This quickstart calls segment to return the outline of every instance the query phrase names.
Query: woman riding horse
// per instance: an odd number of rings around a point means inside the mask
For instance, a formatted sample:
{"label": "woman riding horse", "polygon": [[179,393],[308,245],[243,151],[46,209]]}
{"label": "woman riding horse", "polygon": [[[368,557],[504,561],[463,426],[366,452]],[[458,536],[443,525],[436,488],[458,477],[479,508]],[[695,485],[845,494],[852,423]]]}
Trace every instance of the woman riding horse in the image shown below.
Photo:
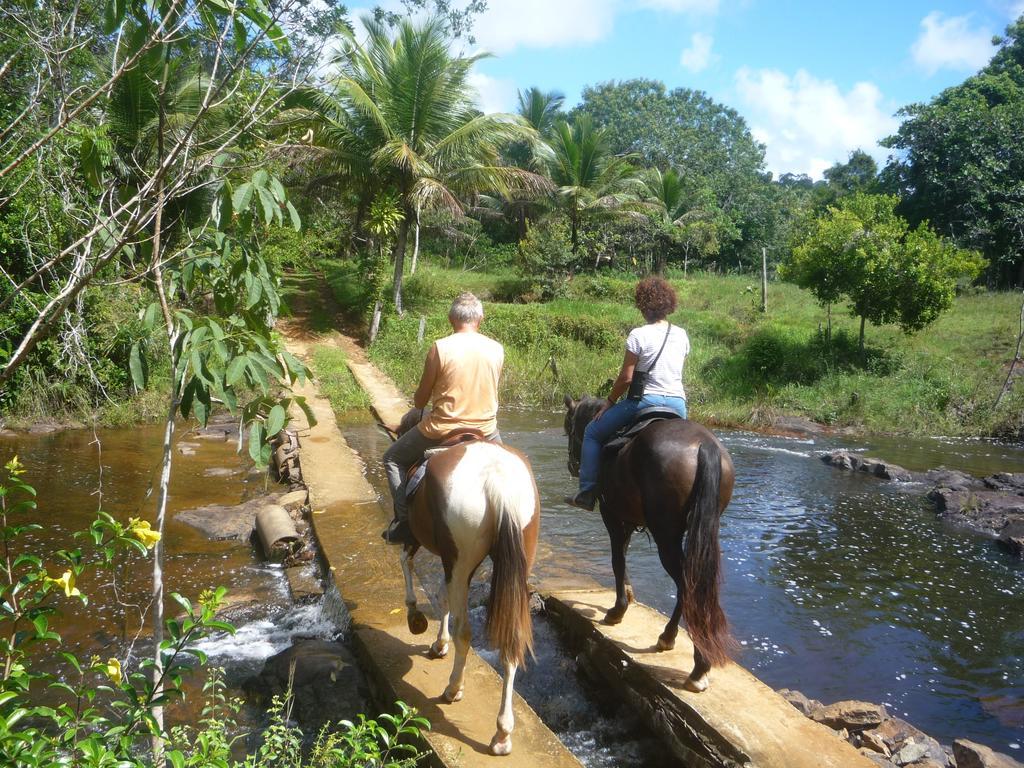
{"label": "woman riding horse", "polygon": [[[607,400],[603,402],[584,431],[578,493],[565,499],[566,503],[590,511],[594,509],[597,493],[599,463],[602,446],[621,428],[631,422],[638,411],[644,408],[657,406],[673,410],[685,419],[687,415],[685,393],[682,383],[683,366],[690,349],[689,339],[685,330],[668,322],[666,318],[677,308],[677,296],[671,285],[661,277],[651,276],[640,281],[635,290],[635,304],[648,323],[631,331],[627,339],[624,361]],[[639,379],[645,379],[643,388],[639,386]],[[628,391],[627,398],[618,399]]]}
{"label": "woman riding horse", "polygon": [[[684,619],[694,646],[694,666],[684,686],[695,693],[708,688],[710,667],[726,663],[732,642],[719,600],[720,556],[718,537],[720,516],[730,500],[735,479],[730,455],[709,430],[686,418],[686,404],[681,382],[682,366],[690,346],[684,331],[664,321],[677,304],[674,290],[661,278],[646,278],[637,287],[636,302],[649,324],[631,332],[623,365],[608,401],[585,397],[577,401],[566,395],[565,431],[569,438],[569,470],[580,477],[580,494],[566,501],[590,511],[599,498],[601,516],[609,534],[617,600],[604,617],[608,624],[620,623],[634,595],[624,560],[632,532],[645,527],[656,544],[663,567],[676,584],[677,594],[673,613],[657,641],[658,650],[669,650],[675,645],[680,619]],[[669,407],[685,418],[658,421],[643,428],[613,456],[602,455],[601,444],[645,406]],[[615,404],[629,386],[631,396]]]}

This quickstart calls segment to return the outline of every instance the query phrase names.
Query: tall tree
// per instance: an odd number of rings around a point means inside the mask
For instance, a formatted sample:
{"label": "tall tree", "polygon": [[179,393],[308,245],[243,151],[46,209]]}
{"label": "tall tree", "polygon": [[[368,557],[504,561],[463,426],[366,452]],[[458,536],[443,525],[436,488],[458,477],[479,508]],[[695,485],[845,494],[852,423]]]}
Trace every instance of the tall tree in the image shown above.
{"label": "tall tree", "polygon": [[858,149],[851,152],[846,163],[836,163],[822,173],[829,186],[834,190],[837,197],[857,192],[872,193],[877,191],[878,181],[878,166],[873,157],[862,150]]}
{"label": "tall tree", "polygon": [[626,204],[637,200],[636,193],[642,184],[636,171],[626,158],[613,154],[605,132],[595,128],[589,115],[578,115],[571,124],[564,122],[558,124],[551,142],[552,153],[549,162],[550,178],[557,188],[558,197],[569,221],[572,255],[578,256],[580,227],[585,219],[618,211]]}
{"label": "tall tree", "polygon": [[611,150],[616,153],[636,153],[644,165],[662,168],[675,168],[691,191],[709,189],[714,195],[718,206],[731,221],[740,238],[723,244],[723,252],[737,265],[756,256],[760,259],[760,244],[774,237],[770,200],[770,178],[764,171],[764,147],[753,138],[745,121],[736,111],[714,101],[702,92],[684,88],[669,90],[660,82],[643,78],[618,82],[609,82],[584,89],[582,102],[572,114],[589,114],[598,128],[605,129]]}
{"label": "tall tree", "polygon": [[1024,93],[1024,15],[997,40],[998,49],[989,65],[960,85],[946,89],[927,104],[912,104],[899,111],[904,120],[896,134],[886,139],[882,144],[900,151],[883,173],[887,185],[902,196],[901,212],[913,223],[928,220],[941,232],[964,246],[981,250],[990,261],[993,281],[1003,285],[1024,285]]}
{"label": "tall tree", "polygon": [[435,208],[462,215],[466,198],[482,189],[504,193],[512,186],[544,188],[544,180],[535,173],[501,163],[499,148],[519,139],[533,141],[537,133],[516,116],[508,114],[480,114],[475,105],[475,93],[468,79],[474,64],[487,54],[453,55],[450,50],[450,34],[446,20],[434,16],[418,24],[405,18],[398,22],[393,35],[385,22],[366,16],[362,19],[369,36],[362,44],[351,30],[343,30],[341,48],[333,63],[337,71],[322,90],[304,92],[302,102],[312,134],[309,140],[325,161],[357,180],[397,194],[402,209],[392,254],[394,260],[393,297],[396,310],[402,313],[402,284],[409,231],[423,209]]}

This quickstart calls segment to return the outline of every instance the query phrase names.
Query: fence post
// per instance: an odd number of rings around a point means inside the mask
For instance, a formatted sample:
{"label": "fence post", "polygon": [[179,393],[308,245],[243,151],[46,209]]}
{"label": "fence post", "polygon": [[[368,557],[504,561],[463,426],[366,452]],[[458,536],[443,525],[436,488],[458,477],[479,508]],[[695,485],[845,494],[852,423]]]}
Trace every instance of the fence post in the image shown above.
{"label": "fence post", "polygon": [[766,247],[762,247],[762,269],[761,292],[761,309],[762,313],[767,313],[767,272]]}

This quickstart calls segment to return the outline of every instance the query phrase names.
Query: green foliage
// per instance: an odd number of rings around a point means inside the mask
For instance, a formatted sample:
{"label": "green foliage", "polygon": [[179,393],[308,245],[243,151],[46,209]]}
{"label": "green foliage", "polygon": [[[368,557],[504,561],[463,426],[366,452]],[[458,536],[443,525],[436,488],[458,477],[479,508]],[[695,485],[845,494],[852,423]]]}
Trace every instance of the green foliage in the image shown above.
{"label": "green foliage", "polygon": [[977,254],[960,250],[942,239],[924,224],[913,230],[894,210],[898,201],[895,197],[857,193],[843,199],[820,218],[794,250],[782,273],[784,277],[811,291],[822,304],[832,304],[845,297],[849,300],[851,313],[876,324],[897,323],[906,332],[918,331],[931,323],[952,304],[958,279],[975,277],[985,263]]}
{"label": "green foliage", "polygon": [[369,40],[363,46],[352,30],[343,30],[340,50],[336,58],[337,75],[328,81],[326,90],[307,89],[293,103],[303,114],[297,130],[311,131],[313,143],[324,151],[318,161],[319,172],[347,182],[365,206],[383,192],[397,195],[402,215],[396,238],[393,296],[396,309],[401,312],[405,254],[409,231],[423,210],[442,210],[458,216],[464,212],[462,199],[480,190],[505,194],[514,183],[527,188],[538,186],[535,175],[499,163],[499,149],[516,140],[533,140],[535,133],[514,116],[499,114],[481,115],[475,108],[470,77],[473,65],[484,55],[454,56],[449,46],[452,31],[443,15],[430,17],[418,24],[408,19],[398,20],[393,34],[379,18],[363,17]]}
{"label": "green foliage", "polygon": [[526,237],[519,241],[519,271],[535,280],[542,286],[557,281],[578,261],[573,254],[569,227],[565,220],[558,217],[547,217],[526,229]]}
{"label": "green foliage", "polygon": [[667,89],[663,83],[645,78],[604,83],[584,89],[581,102],[572,115],[587,114],[592,118],[595,126],[604,129],[612,152],[617,154],[636,153],[645,166],[667,170],[676,168],[690,197],[708,191],[716,209],[724,212],[729,221],[728,229],[737,236],[720,239],[726,262],[737,267],[760,256],[759,246],[774,243],[778,221],[773,188],[764,172],[764,147],[753,138],[745,121],[736,111],[712,100],[705,93],[685,88]]}
{"label": "green foliage", "polygon": [[991,263],[993,280],[1004,287],[1024,283],[1024,208],[1021,204],[1020,182],[1024,175],[1024,16],[1008,27],[1005,37],[997,41],[999,48],[988,65],[961,84],[946,89],[926,104],[912,104],[899,111],[904,120],[897,132],[882,144],[899,151],[885,171],[884,182],[903,197],[901,212],[915,224],[926,221],[964,247],[979,249]]}
{"label": "green foliage", "polygon": [[550,178],[557,188],[557,199],[569,221],[571,253],[575,260],[579,251],[580,230],[586,221],[610,214],[635,199],[642,182],[626,158],[614,153],[606,130],[596,128],[588,114],[576,115],[571,125],[564,121],[557,125],[551,143],[552,153],[548,161]]}
{"label": "green foliage", "polygon": [[[182,418],[193,416],[204,426],[217,403],[240,413],[243,423],[249,426],[249,454],[258,463],[267,464],[271,454],[270,440],[287,424],[287,408],[293,403],[314,419],[303,397],[277,397],[272,387],[305,379],[307,369],[272,336],[268,321],[280,311],[277,281],[272,276],[253,232],[274,222],[282,226],[285,209],[292,212],[291,223],[298,230],[299,221],[280,181],[261,169],[235,187],[228,180],[216,193],[212,219],[219,228],[193,231],[190,245],[166,263],[168,305],[153,301],[144,312],[143,324],[148,331],[163,323],[170,344],[172,391]],[[142,344],[132,346],[129,366],[135,387],[143,390],[148,380],[146,347]],[[209,304],[196,300],[209,297]]]}
{"label": "green foliage", "polygon": [[[152,763],[143,756],[153,735],[167,736],[165,756],[172,768],[366,768],[412,768],[425,757],[417,745],[429,723],[404,703],[397,702],[397,713],[324,727],[307,755],[303,750],[304,735],[290,720],[290,695],[275,700],[260,748],[241,761],[235,759],[238,701],[226,698],[221,672],[211,669],[203,687],[205,702],[198,726],[180,726],[163,735],[151,713],[153,707],[183,698],[185,678],[208,661],[196,643],[215,632],[235,632],[231,625],[215,618],[226,592],[222,587],[202,593],[196,602],[172,593],[179,615],[167,621],[158,672],[154,658],[144,659],[132,669],[115,657],[84,660],[62,647],[56,625],[66,607],[90,603],[77,585],[89,572],[106,571],[113,574],[126,565],[125,556],[146,555],[161,537],[146,522],[131,518],[126,524],[101,511],[87,530],[74,534],[81,546],[51,554],[50,561],[62,575],[51,575],[43,558],[31,550],[32,532],[39,529],[34,488],[22,478],[24,470],[15,457],[0,472],[0,532],[5,545],[0,568],[0,764],[14,768],[57,768],[68,765],[143,768]],[[32,666],[40,653],[60,654],[69,671],[58,676],[41,673]],[[45,686],[49,694],[46,706],[33,703],[33,694]]]}

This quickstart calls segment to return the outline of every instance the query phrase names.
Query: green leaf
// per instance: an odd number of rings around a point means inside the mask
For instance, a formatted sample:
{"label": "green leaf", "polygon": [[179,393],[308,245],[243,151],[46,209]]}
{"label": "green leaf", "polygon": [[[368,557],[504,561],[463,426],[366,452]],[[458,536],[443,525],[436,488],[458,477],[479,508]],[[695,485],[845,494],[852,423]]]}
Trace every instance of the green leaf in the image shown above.
{"label": "green leaf", "polygon": [[139,341],[132,345],[130,353],[129,366],[133,383],[137,390],[144,390],[146,383],[146,374],[147,370],[145,362],[140,350]]}
{"label": "green leaf", "polygon": [[157,302],[153,302],[148,305],[143,318],[143,326],[147,331],[152,330],[155,326],[158,315],[160,311],[160,307]]}
{"label": "green leaf", "polygon": [[269,180],[269,175],[267,171],[261,168],[255,172],[252,178],[252,185],[257,188],[264,188]]}
{"label": "green leaf", "polygon": [[276,201],[283,204],[287,199],[287,195],[283,186],[279,180],[275,177],[271,177],[269,181],[271,191]]}
{"label": "green leaf", "polygon": [[241,19],[236,16],[233,20],[234,34],[234,41],[236,53],[242,54],[247,46],[247,29]]}
{"label": "green leaf", "polygon": [[287,417],[285,409],[279,404],[271,409],[267,417],[266,424],[266,434],[268,438],[272,437],[278,433],[283,427],[286,421]]}
{"label": "green leaf", "polygon": [[262,423],[258,421],[254,421],[250,427],[249,444],[249,453],[251,458],[257,463],[261,463],[261,451],[263,440],[263,427]]}
{"label": "green leaf", "polygon": [[297,232],[301,231],[301,220],[297,210],[295,208],[290,200],[285,203],[290,216],[293,229]]}
{"label": "green leaf", "polygon": [[228,386],[233,386],[239,382],[242,378],[246,367],[247,359],[244,355],[240,355],[232,360],[228,366],[225,381]]}
{"label": "green leaf", "polygon": [[230,182],[225,180],[215,200],[214,204],[213,215],[219,229],[226,230],[230,225],[233,215],[233,203],[232,190]]}
{"label": "green leaf", "polygon": [[273,220],[277,206],[272,194],[266,188],[260,187],[258,189],[259,197],[263,210],[265,224],[269,226]]}
{"label": "green leaf", "polygon": [[235,189],[232,198],[233,209],[240,213],[246,211],[250,205],[253,193],[253,187],[251,183],[243,183]]}

